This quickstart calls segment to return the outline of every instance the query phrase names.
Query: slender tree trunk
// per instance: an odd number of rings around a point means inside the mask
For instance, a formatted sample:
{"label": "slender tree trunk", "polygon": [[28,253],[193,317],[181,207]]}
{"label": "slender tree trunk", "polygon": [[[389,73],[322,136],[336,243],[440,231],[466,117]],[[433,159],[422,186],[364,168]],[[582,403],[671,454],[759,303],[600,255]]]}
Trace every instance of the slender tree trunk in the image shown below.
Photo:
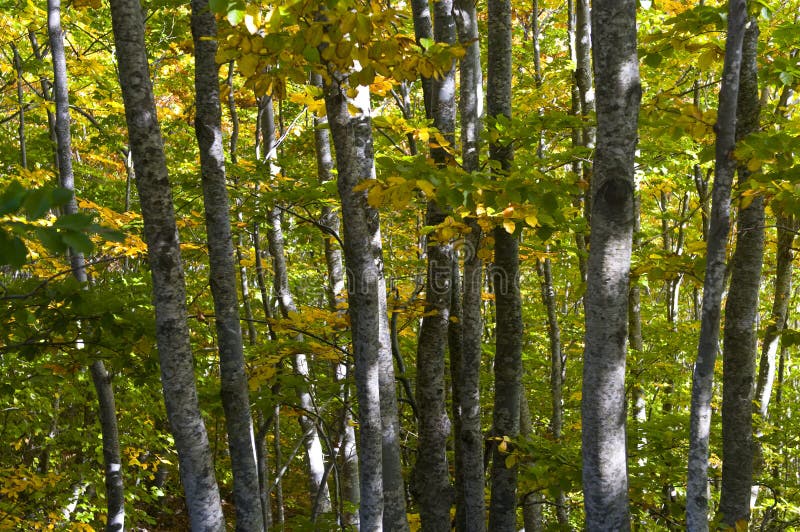
{"label": "slender tree trunk", "polygon": [[[574,0],[576,5],[576,36],[575,40],[576,58],[575,78],[580,100],[580,112],[585,124],[581,133],[581,146],[590,149],[594,149],[596,142],[596,129],[593,125],[592,116],[595,112],[595,92],[593,87],[592,48],[592,31],[593,23],[591,12],[590,0]],[[591,164],[585,161],[581,163],[582,179],[587,186],[591,183],[593,173]],[[585,195],[584,209],[587,225],[591,222],[592,205],[591,207],[592,193]]]}
{"label": "slender tree trunk", "polygon": [[[757,342],[757,318],[764,243],[764,227],[765,219],[763,198],[759,195],[746,207],[740,208],[737,223],[736,247],[732,260],[731,282],[725,308],[723,367],[722,444],[723,453],[722,486],[719,511],[722,515],[722,522],[733,528],[749,521],[751,489],[753,480],[754,448],[752,420]],[[750,17],[743,41],[736,124],[736,138],[741,139],[758,130],[760,109],[758,89],[757,61],[758,25],[755,17]],[[746,188],[750,174],[745,165],[738,165],[738,181],[740,189]]]}
{"label": "slender tree trunk", "polygon": [[720,92],[717,125],[715,176],[706,255],[707,260],[704,284],[701,326],[697,360],[693,374],[690,422],[690,447],[689,451],[686,513],[687,529],[691,532],[708,530],[708,475],[709,439],[714,369],[718,348],[721,302],[726,270],[726,246],[730,223],[730,195],[732,179],[736,164],[731,154],[735,145],[736,133],[736,114],[743,40],[746,16],[746,0],[729,0],[728,30],[722,82]]}
{"label": "slender tree trunk", "polygon": [[[541,296],[547,312],[548,333],[550,345],[551,370],[550,375],[550,386],[552,409],[550,425],[550,433],[555,441],[559,441],[562,437],[563,421],[563,377],[564,371],[560,329],[557,314],[557,306],[551,268],[551,262],[548,257],[537,264],[541,285]],[[566,505],[566,497],[564,491],[559,489],[555,499],[557,517],[560,527],[569,527],[569,520]]]}
{"label": "slender tree trunk", "polygon": [[225,527],[206,429],[199,409],[187,320],[185,284],[171,192],[160,130],[157,120],[144,40],[144,24],[141,7],[137,0],[111,0],[112,22],[119,68],[119,73],[133,158],[153,281],[154,303],[156,314],[156,335],[166,407],[179,458],[180,471],[192,528],[197,531],[219,531]]}
{"label": "slender tree trunk", "polygon": [[25,120],[25,116],[26,108],[24,100],[24,84],[22,60],[16,45],[12,43],[11,46],[13,54],[13,66],[16,72],[17,78],[17,101],[19,117],[18,118],[18,137],[20,149],[20,164],[22,168],[28,169],[27,150],[27,144],[25,130],[26,125]]}
{"label": "slender tree trunk", "polygon": [[583,483],[587,530],[628,530],[630,526],[627,488],[625,374],[630,261],[634,223],[634,163],[641,92],[638,70],[636,30],[636,3],[631,0],[616,0],[596,4],[592,16],[592,38],[595,74],[597,82],[597,148],[595,153],[592,186],[590,247],[585,301],[586,323],[582,401]]}
{"label": "slender tree trunk", "polygon": [[776,363],[781,334],[785,328],[792,285],[793,260],[794,256],[793,245],[797,228],[797,223],[792,215],[778,214],[777,219],[777,228],[776,273],[774,283],[774,297],[770,320],[764,335],[755,397],[757,402],[759,415],[763,418],[767,419],[769,406],[775,379]]}
{"label": "slender tree trunk", "polygon": [[[542,532],[544,529],[543,511],[544,497],[540,492],[523,493],[521,503],[522,507],[523,523],[525,532]],[[520,405],[520,434],[522,438],[529,438],[533,432],[531,417],[527,394],[525,388],[521,386]]]}
{"label": "slender tree trunk", "polygon": [[[369,97],[367,87],[358,87],[356,98],[348,102],[344,87],[334,78],[324,91],[331,134],[335,148],[338,177],[337,185],[342,204],[345,264],[348,272],[348,297],[355,363],[355,373],[359,412],[360,439],[359,444],[361,502],[360,511],[361,529],[366,531],[381,530],[408,530],[399,447],[399,426],[386,302],[386,291],[383,271],[382,246],[378,212],[367,204],[365,191],[353,190],[363,179],[374,179],[374,167]],[[347,104],[355,106],[360,112],[352,116]]]}
{"label": "slender tree trunk", "polygon": [[[273,259],[274,285],[282,316],[286,318],[298,311],[289,287],[288,272],[285,256],[283,230],[282,232],[280,211],[278,207],[273,207],[269,213],[268,237],[270,253]],[[331,512],[330,495],[324,481],[325,466],[320,439],[314,420],[302,412],[299,418],[301,429],[306,436],[305,443],[309,469],[309,487],[310,499],[313,504],[318,492],[322,492],[319,507],[320,512]],[[315,407],[308,384],[309,376],[308,359],[304,353],[294,354],[293,365],[294,372],[299,378],[295,389],[301,409],[305,412],[315,412]]]}
{"label": "slender tree trunk", "polygon": [[[495,437],[515,439],[519,434],[519,419],[522,335],[523,331],[519,285],[519,239],[500,226],[494,229],[495,253],[492,275],[495,292],[496,310],[495,399],[493,409],[493,430]],[[487,112],[490,117],[511,117],[511,8],[509,0],[488,0],[488,49]],[[516,530],[516,501],[517,465],[506,466],[506,453],[502,452],[500,445],[494,445],[492,460],[492,481],[489,530],[502,532]],[[498,177],[502,180],[511,170],[513,151],[510,139],[504,138],[490,145],[490,157],[499,166]]]}
{"label": "slender tree trunk", "polygon": [[[351,410],[349,373],[351,369],[346,360],[335,364],[334,370],[336,379],[340,382],[340,394],[342,405],[335,418],[339,421],[339,460],[342,482],[342,497],[345,503],[357,508],[360,500],[359,485],[359,467],[356,438]],[[320,218],[320,224],[328,229],[323,233],[328,280],[327,295],[331,310],[338,313],[344,312],[346,305],[344,294],[346,287],[342,248],[338,246],[341,224],[338,213],[331,206],[324,206]],[[332,172],[334,165],[326,117],[314,117],[315,150],[317,163],[317,174],[321,185],[335,179]],[[359,529],[358,513],[346,511],[342,517],[343,524]],[[312,74],[311,84],[323,89],[322,77],[317,74]]]}
{"label": "slender tree trunk", "polygon": [[217,40],[216,21],[207,0],[192,0],[192,32],[194,41],[196,110],[195,127],[200,153],[210,271],[210,282],[214,304],[221,379],[221,398],[225,414],[234,483],[233,494],[236,513],[236,530],[252,532],[264,529],[263,514],[259,498],[253,496],[258,490],[254,434],[251,416],[236,284],[236,269],[230,219],[221,123],[221,106],[219,88],[219,68],[216,62]]}
{"label": "slender tree trunk", "polygon": [[[483,439],[481,430],[480,379],[483,323],[481,313],[482,261],[478,255],[481,239],[481,229],[474,218],[467,221],[470,231],[464,236],[464,261],[461,340],[461,360],[456,388],[458,392],[459,422],[456,451],[459,455],[456,465],[462,469],[455,474],[461,480],[457,487],[456,530],[468,532],[484,532],[486,524],[485,481],[483,462]],[[460,100],[462,163],[465,172],[476,172],[479,168],[480,137],[482,112],[482,77],[477,15],[475,2],[471,0],[454,0],[454,15],[458,31],[459,42],[467,49],[460,61]]]}
{"label": "slender tree trunk", "polygon": [[[425,296],[425,311],[419,333],[417,355],[417,381],[416,396],[417,404],[426,405],[419,412],[419,434],[414,489],[420,511],[422,530],[449,530],[452,495],[447,458],[447,440],[450,434],[450,425],[445,402],[445,356],[450,318],[453,252],[451,243],[436,240],[431,234],[426,239],[427,273]],[[432,114],[435,126],[453,146],[456,110],[455,97],[455,70],[453,62],[450,69],[432,82]],[[434,37],[437,42],[452,44],[456,41],[455,21],[452,15],[452,0],[440,0],[434,3]],[[429,201],[425,225],[436,226],[444,221],[446,213],[435,201]],[[431,148],[431,156],[441,168],[452,157],[442,148]]]}
{"label": "slender tree trunk", "polygon": [[[123,531],[125,517],[121,457],[114,394],[110,376],[101,360],[97,360],[91,364],[91,372],[96,393],[97,393],[102,436],[105,473],[107,516],[106,531]],[[48,0],[48,33],[53,61],[54,81],[54,94],[56,106],[55,127],[59,180],[59,184],[73,193],[72,198],[63,208],[63,215],[71,215],[78,212],[75,195],[70,126],[69,95],[63,33],[61,23],[61,0]],[[84,255],[70,248],[69,253],[73,276],[84,286],[88,283]],[[15,57],[19,56],[15,47]]]}

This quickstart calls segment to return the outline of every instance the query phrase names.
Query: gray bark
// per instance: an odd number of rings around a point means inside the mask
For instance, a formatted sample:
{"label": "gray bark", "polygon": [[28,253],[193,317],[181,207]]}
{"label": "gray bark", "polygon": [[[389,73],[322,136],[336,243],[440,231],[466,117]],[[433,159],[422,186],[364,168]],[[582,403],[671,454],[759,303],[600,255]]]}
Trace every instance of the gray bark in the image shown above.
{"label": "gray bark", "polygon": [[[425,312],[419,332],[417,355],[417,378],[416,403],[426,406],[419,411],[419,434],[414,489],[420,511],[422,529],[428,531],[449,530],[452,498],[447,457],[447,440],[450,434],[450,425],[445,402],[445,356],[450,318],[453,252],[451,243],[436,241],[429,234],[426,240],[427,274],[425,297]],[[432,81],[432,113],[434,125],[453,146],[456,110],[455,97],[455,70],[453,62],[450,69]],[[434,3],[434,39],[452,45],[456,39],[455,21],[452,15],[452,0],[440,0]],[[444,222],[445,212],[433,200],[427,206],[426,225],[436,226]],[[431,147],[431,155],[437,165],[444,166],[451,157],[445,149]]]}
{"label": "gray bark", "polygon": [[[285,319],[298,311],[289,286],[280,211],[278,207],[273,207],[269,213],[268,237],[270,254],[273,260],[274,290],[278,300],[281,314]],[[309,492],[312,503],[320,492],[318,508],[320,512],[331,512],[331,504],[329,492],[324,480],[325,467],[320,438],[314,420],[307,415],[301,414],[298,419],[305,437],[304,441],[309,470]],[[295,390],[302,412],[315,412],[315,407],[308,384],[309,376],[308,360],[305,354],[299,353],[293,356],[293,370],[299,378]]]}
{"label": "gray bark", "polygon": [[366,201],[366,192],[353,190],[363,179],[374,179],[374,166],[369,98],[366,88],[360,87],[353,103],[361,112],[352,117],[349,111],[346,90],[335,78],[325,89],[326,108],[336,155],[338,178],[337,185],[342,205],[345,263],[348,275],[348,297],[355,362],[355,374],[359,411],[360,487],[361,491],[360,522],[362,530],[408,530],[399,447],[399,428],[391,348],[389,334],[379,215]]}
{"label": "gray bark", "polygon": [[730,0],[729,5],[728,30],[716,128],[716,143],[715,177],[712,194],[712,210],[710,215],[706,257],[707,261],[704,283],[701,326],[697,360],[693,373],[690,424],[690,443],[688,469],[686,518],[688,530],[692,532],[708,530],[708,476],[709,439],[714,368],[718,348],[721,302],[726,270],[726,243],[730,227],[730,195],[732,179],[736,164],[731,154],[735,145],[736,133],[736,113],[742,52],[742,44],[745,28],[746,0]]}
{"label": "gray bark", "polygon": [[[477,255],[481,240],[481,228],[473,218],[467,221],[471,231],[464,236],[464,262],[462,307],[461,312],[461,354],[458,381],[454,387],[458,392],[459,424],[456,435],[457,445],[456,476],[459,481],[456,487],[456,529],[460,531],[483,532],[486,526],[485,481],[483,462],[483,440],[481,428],[480,380],[483,323],[481,313],[482,261]],[[482,73],[480,63],[480,49],[476,6],[473,0],[455,0],[454,5],[454,15],[457,26],[459,42],[467,49],[460,61],[460,93],[459,102],[461,121],[462,164],[465,171],[474,172],[479,169],[480,139],[482,112]]]}
{"label": "gray bark", "polygon": [[16,72],[17,78],[17,101],[19,117],[18,122],[18,137],[20,149],[20,164],[22,168],[28,169],[27,150],[27,146],[25,130],[26,125],[25,120],[25,112],[26,108],[24,100],[24,84],[22,60],[16,45],[12,43],[11,46],[13,54],[13,66]]}
{"label": "gray bark", "polygon": [[[764,226],[765,218],[763,197],[758,194],[747,207],[739,210],[737,225],[736,246],[731,265],[731,282],[725,308],[723,364],[722,443],[723,454],[722,485],[719,511],[722,515],[722,522],[732,527],[749,522],[751,489],[753,480],[754,448],[752,419],[757,341],[757,318],[764,245]],[[755,17],[750,17],[743,41],[737,112],[736,138],[741,139],[758,130],[760,109],[758,89],[757,61],[758,25]],[[741,190],[746,189],[750,174],[745,165],[738,165],[738,183]]]}
{"label": "gray bark", "polygon": [[[525,532],[542,532],[544,529],[543,511],[544,498],[541,493],[537,492],[524,493],[521,500],[523,519],[523,524]],[[531,436],[533,432],[530,409],[526,391],[521,385],[520,404],[520,434],[522,438],[527,438]]]}
{"label": "gray bark", "polygon": [[[493,409],[493,431],[495,437],[515,439],[519,434],[519,406],[521,367],[521,348],[523,329],[521,315],[521,301],[519,289],[519,243],[517,237],[508,233],[503,226],[494,229],[495,249],[492,275],[495,292],[496,320],[496,351],[494,364],[495,394]],[[487,112],[490,117],[511,117],[511,11],[509,0],[489,0],[488,5],[488,45]],[[506,467],[506,456],[496,444],[493,448],[489,529],[495,531],[516,531],[516,504],[517,464]],[[498,177],[502,179],[510,171],[513,150],[509,139],[502,139],[490,145],[490,159],[499,164]]]}
{"label": "gray bark", "polygon": [[[414,30],[417,43],[421,45],[421,38],[433,40],[433,27],[429,4],[429,0],[412,0],[411,2]],[[434,92],[433,85],[434,79],[422,77],[421,80],[422,84],[424,105],[426,118],[431,118],[433,115],[433,96]]]}
{"label": "gray bark", "polygon": [[636,30],[636,3],[631,0],[616,0],[595,5],[592,15],[592,38],[595,76],[597,85],[597,137],[592,184],[590,249],[587,270],[587,287],[585,299],[586,323],[582,401],[582,439],[584,499],[587,530],[628,530],[630,526],[627,488],[625,374],[630,261],[634,223],[634,163],[641,92],[638,69]]}
{"label": "gray bark", "polygon": [[199,409],[187,320],[185,284],[173,204],[160,129],[158,124],[145,47],[143,13],[138,0],[111,0],[112,22],[128,131],[141,207],[153,281],[154,304],[156,313],[156,336],[166,408],[179,458],[180,471],[192,529],[198,531],[224,531],[224,522],[206,429]]}
{"label": "gray bark", "polygon": [[794,252],[793,247],[797,225],[791,215],[778,214],[777,219],[777,229],[778,237],[776,255],[776,273],[774,281],[774,297],[770,320],[764,335],[755,397],[757,402],[759,415],[763,418],[767,418],[769,406],[775,379],[776,357],[780,342],[781,333],[785,329],[792,286],[792,276]]}
{"label": "gray bark", "polygon": [[[102,360],[97,360],[90,365],[94,387],[97,394],[102,437],[105,476],[107,517],[106,528],[108,532],[121,532],[124,527],[125,510],[124,505],[124,489],[122,475],[122,466],[114,394],[110,376]],[[64,39],[61,23],[61,0],[48,0],[48,32],[53,62],[54,80],[53,84],[56,107],[54,132],[55,131],[59,180],[61,186],[73,192],[71,200],[62,208],[63,215],[70,215],[78,212],[74,191],[74,173],[72,164],[69,99]],[[73,275],[79,283],[85,286],[88,282],[84,255],[70,248],[69,254]],[[21,122],[21,135],[24,135],[24,122]],[[15,59],[19,57],[14,47]],[[28,163],[23,160],[23,166]],[[20,139],[24,142],[24,136]]]}
{"label": "gray bark", "polygon": [[201,169],[210,271],[210,283],[214,304],[216,329],[220,363],[221,397],[225,415],[233,478],[233,495],[236,512],[236,530],[252,532],[264,529],[263,514],[258,494],[258,475],[256,464],[254,433],[251,415],[236,283],[236,269],[232,239],[221,123],[221,107],[219,87],[219,68],[215,59],[217,48],[217,32],[216,21],[209,8],[208,0],[193,0],[191,24],[194,43],[196,112],[195,129],[200,152]]}
{"label": "gray bark", "polygon": [[[342,500],[357,508],[360,502],[359,483],[359,467],[356,438],[351,409],[349,372],[350,368],[346,360],[336,364],[334,369],[336,379],[341,382],[340,395],[343,404],[337,415],[339,423],[339,448],[338,455],[340,468]],[[346,288],[342,249],[337,243],[340,233],[341,223],[338,213],[331,207],[326,205],[322,209],[319,223],[327,229],[323,235],[328,279],[327,294],[331,311],[342,312],[346,305],[344,294]],[[315,117],[315,148],[318,180],[323,184],[334,179],[332,171],[334,166],[326,117]],[[345,512],[341,517],[343,523],[359,529],[358,512]],[[310,80],[315,87],[323,88],[322,77],[313,73]]]}

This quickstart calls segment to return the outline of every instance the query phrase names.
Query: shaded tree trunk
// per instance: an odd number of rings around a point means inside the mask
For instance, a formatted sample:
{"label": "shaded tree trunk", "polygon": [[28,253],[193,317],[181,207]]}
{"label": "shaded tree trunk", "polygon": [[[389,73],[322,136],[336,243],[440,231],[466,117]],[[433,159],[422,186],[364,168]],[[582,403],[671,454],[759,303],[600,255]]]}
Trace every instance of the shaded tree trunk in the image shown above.
{"label": "shaded tree trunk", "polygon": [[709,439],[714,369],[718,348],[721,302],[726,270],[726,243],[730,227],[730,195],[732,179],[736,163],[730,155],[735,145],[736,133],[736,113],[742,52],[742,44],[745,28],[746,0],[731,0],[729,4],[728,27],[722,82],[720,91],[716,130],[716,149],[715,178],[712,193],[712,211],[710,217],[706,256],[707,260],[703,294],[701,327],[697,360],[693,373],[691,405],[686,517],[688,531],[708,531],[708,475]]}
{"label": "shaded tree trunk", "polygon": [[224,522],[205,424],[199,409],[187,320],[185,283],[174,211],[160,128],[158,124],[144,41],[144,24],[141,6],[137,0],[111,0],[112,22],[128,131],[141,207],[153,281],[154,304],[156,313],[156,342],[158,347],[166,409],[179,458],[180,471],[192,529],[199,531],[224,531]]}
{"label": "shaded tree trunk", "polygon": [[630,261],[634,223],[634,163],[641,92],[638,70],[636,30],[636,3],[631,0],[618,0],[596,4],[592,14],[592,38],[595,76],[597,85],[597,145],[592,183],[590,251],[587,268],[587,287],[585,299],[586,323],[582,401],[582,442],[584,499],[587,530],[628,530],[630,526],[627,489],[625,375]]}
{"label": "shaded tree trunk", "polygon": [[[341,495],[345,503],[357,508],[360,500],[359,485],[359,467],[356,438],[351,409],[351,388],[349,376],[351,369],[347,361],[335,363],[335,377],[340,383],[341,408],[337,414],[339,425],[338,458],[341,470],[340,475],[342,479]],[[339,313],[344,312],[346,305],[344,294],[346,287],[343,252],[339,245],[341,224],[338,213],[331,207],[327,205],[322,208],[320,224],[327,229],[323,234],[328,281],[327,292],[329,305],[332,311]],[[317,163],[317,174],[321,185],[335,179],[332,172],[334,165],[326,117],[314,117],[315,152]],[[345,511],[342,516],[343,523],[357,529],[359,525],[358,513]],[[312,85],[323,88],[322,77],[313,73],[311,79]]]}
{"label": "shaded tree trunk", "polygon": [[[103,446],[103,458],[105,470],[106,504],[107,513],[106,530],[119,532],[123,530],[125,517],[122,466],[114,393],[110,377],[102,360],[96,360],[90,367],[95,390],[97,394]],[[56,108],[54,129],[56,141],[59,183],[63,188],[73,191],[72,197],[63,207],[62,214],[68,216],[78,212],[75,195],[70,126],[69,94],[63,33],[61,23],[61,0],[48,0],[48,32],[53,62],[54,80],[53,85]],[[69,247],[69,256],[73,275],[78,282],[85,286],[88,282],[84,255]],[[24,121],[21,120],[21,140],[24,144]],[[19,58],[16,48],[14,48],[15,60]],[[27,166],[27,161],[23,159],[23,166]]]}
{"label": "shaded tree trunk", "polygon": [[[298,312],[294,299],[289,287],[288,276],[284,247],[284,240],[279,207],[273,207],[269,213],[268,237],[270,254],[273,260],[274,287],[282,316],[286,318]],[[302,412],[299,417],[299,422],[305,437],[305,444],[309,470],[309,487],[310,499],[313,503],[320,492],[319,512],[331,512],[331,502],[327,486],[324,482],[325,467],[320,438],[314,420]],[[301,410],[312,414],[315,409],[308,383],[310,372],[306,355],[302,353],[294,354],[293,363],[294,372],[299,378],[295,389]],[[301,335],[297,340],[303,340]]]}
{"label": "shaded tree trunk", "polygon": [[214,303],[216,331],[220,362],[221,397],[225,415],[233,478],[233,495],[236,512],[236,530],[252,532],[264,529],[263,515],[259,497],[252,496],[258,492],[258,475],[256,464],[254,433],[250,409],[248,383],[246,375],[236,282],[237,277],[231,228],[221,125],[221,107],[219,85],[219,69],[215,58],[217,50],[217,30],[215,18],[209,7],[208,0],[193,0],[191,24],[194,43],[196,108],[195,129],[200,152],[201,168],[210,270],[210,283]]}
{"label": "shaded tree trunk", "polygon": [[[424,406],[419,412],[419,434],[414,489],[420,511],[422,530],[449,530],[452,495],[447,458],[447,440],[450,434],[450,425],[445,402],[445,356],[450,318],[453,251],[450,242],[437,240],[432,233],[426,237],[427,272],[425,295],[425,310],[418,338],[416,403]],[[453,146],[456,110],[455,97],[455,63],[443,75],[432,80],[432,104],[431,109],[434,125]],[[436,41],[451,44],[456,42],[456,30],[452,12],[452,0],[440,0],[434,3],[433,36]],[[435,201],[429,201],[425,220],[426,226],[437,226],[444,221],[446,213]],[[432,148],[431,155],[441,168],[451,157],[444,148]]]}
{"label": "shaded tree trunk", "polygon": [[[493,409],[493,431],[495,437],[515,439],[519,434],[519,421],[522,335],[521,299],[519,289],[519,239],[500,226],[494,229],[495,246],[494,261],[491,274],[495,291],[496,313],[496,350],[494,366],[495,394]],[[489,117],[511,117],[511,8],[509,0],[488,0],[488,51],[487,110]],[[516,503],[517,465],[506,466],[506,453],[501,451],[500,444],[493,447],[489,530],[502,532],[516,530]],[[513,150],[510,139],[503,138],[490,145],[490,159],[498,165],[497,177],[501,179],[511,171]]]}
{"label": "shaded tree trunk", "polygon": [[[480,378],[483,324],[481,310],[481,298],[483,265],[478,253],[481,241],[481,229],[475,219],[466,220],[471,231],[464,236],[463,251],[464,258],[463,295],[454,292],[454,297],[462,297],[461,312],[461,355],[457,382],[454,387],[458,392],[459,425],[455,436],[457,443],[456,476],[456,527],[458,531],[483,532],[486,526],[485,481],[483,462],[483,439],[481,431]],[[467,173],[479,170],[480,138],[482,111],[482,76],[477,14],[475,2],[471,0],[455,0],[453,6],[459,41],[467,49],[460,61],[460,91],[459,102],[461,121],[462,166]]]}
{"label": "shaded tree trunk", "polygon": [[[757,318],[762,264],[764,248],[764,228],[765,218],[763,196],[757,195],[747,207],[740,208],[737,223],[736,247],[732,260],[731,282],[725,308],[723,364],[722,443],[723,454],[722,485],[719,511],[722,515],[722,522],[733,528],[749,521],[751,489],[753,480],[754,448],[752,419],[757,341]],[[758,93],[757,48],[759,31],[756,17],[750,17],[743,40],[736,123],[736,139],[740,140],[758,130],[760,106]],[[741,190],[746,187],[751,174],[743,164],[738,166],[738,183]]]}

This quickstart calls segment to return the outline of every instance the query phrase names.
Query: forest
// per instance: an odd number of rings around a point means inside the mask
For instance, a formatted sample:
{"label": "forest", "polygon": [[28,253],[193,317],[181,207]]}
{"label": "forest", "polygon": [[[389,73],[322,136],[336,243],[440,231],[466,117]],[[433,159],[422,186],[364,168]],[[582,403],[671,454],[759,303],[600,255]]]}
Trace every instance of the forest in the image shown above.
{"label": "forest", "polygon": [[793,280],[800,200],[800,113],[800,5],[797,0],[195,0],[0,0],[0,530],[213,531],[313,530],[422,531],[800,530],[800,429],[792,413],[800,398],[800,296]]}

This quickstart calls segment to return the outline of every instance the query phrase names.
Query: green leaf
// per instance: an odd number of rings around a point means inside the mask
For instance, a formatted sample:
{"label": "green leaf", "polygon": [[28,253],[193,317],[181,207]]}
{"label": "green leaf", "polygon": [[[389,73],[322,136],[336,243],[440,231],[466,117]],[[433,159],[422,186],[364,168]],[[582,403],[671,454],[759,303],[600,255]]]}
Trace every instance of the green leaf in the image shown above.
{"label": "green leaf", "polygon": [[8,214],[16,211],[20,206],[25,198],[27,191],[19,182],[15,180],[7,186],[0,196],[0,215]]}
{"label": "green leaf", "polygon": [[93,219],[90,215],[82,213],[73,213],[75,214],[66,215],[59,217],[57,221],[52,225],[55,227],[80,232],[86,230],[92,223]]}
{"label": "green leaf", "polygon": [[27,195],[23,204],[23,209],[25,210],[27,218],[31,220],[42,218],[52,206],[51,199],[51,195],[48,190],[41,188],[30,191]]}
{"label": "green leaf", "polygon": [[212,12],[220,14],[227,12],[228,4],[228,0],[209,0],[209,6]]}
{"label": "green leaf", "polygon": [[65,243],[76,252],[88,254],[92,251],[93,245],[88,236],[80,232],[70,231],[62,234],[62,241]]}
{"label": "green leaf", "polygon": [[229,22],[232,26],[236,26],[244,20],[245,15],[245,11],[237,7],[228,11],[226,17]]}
{"label": "green leaf", "polygon": [[4,229],[0,227],[0,265],[9,265],[17,269],[25,264],[27,255],[27,249],[22,240],[15,236],[9,234]]}

